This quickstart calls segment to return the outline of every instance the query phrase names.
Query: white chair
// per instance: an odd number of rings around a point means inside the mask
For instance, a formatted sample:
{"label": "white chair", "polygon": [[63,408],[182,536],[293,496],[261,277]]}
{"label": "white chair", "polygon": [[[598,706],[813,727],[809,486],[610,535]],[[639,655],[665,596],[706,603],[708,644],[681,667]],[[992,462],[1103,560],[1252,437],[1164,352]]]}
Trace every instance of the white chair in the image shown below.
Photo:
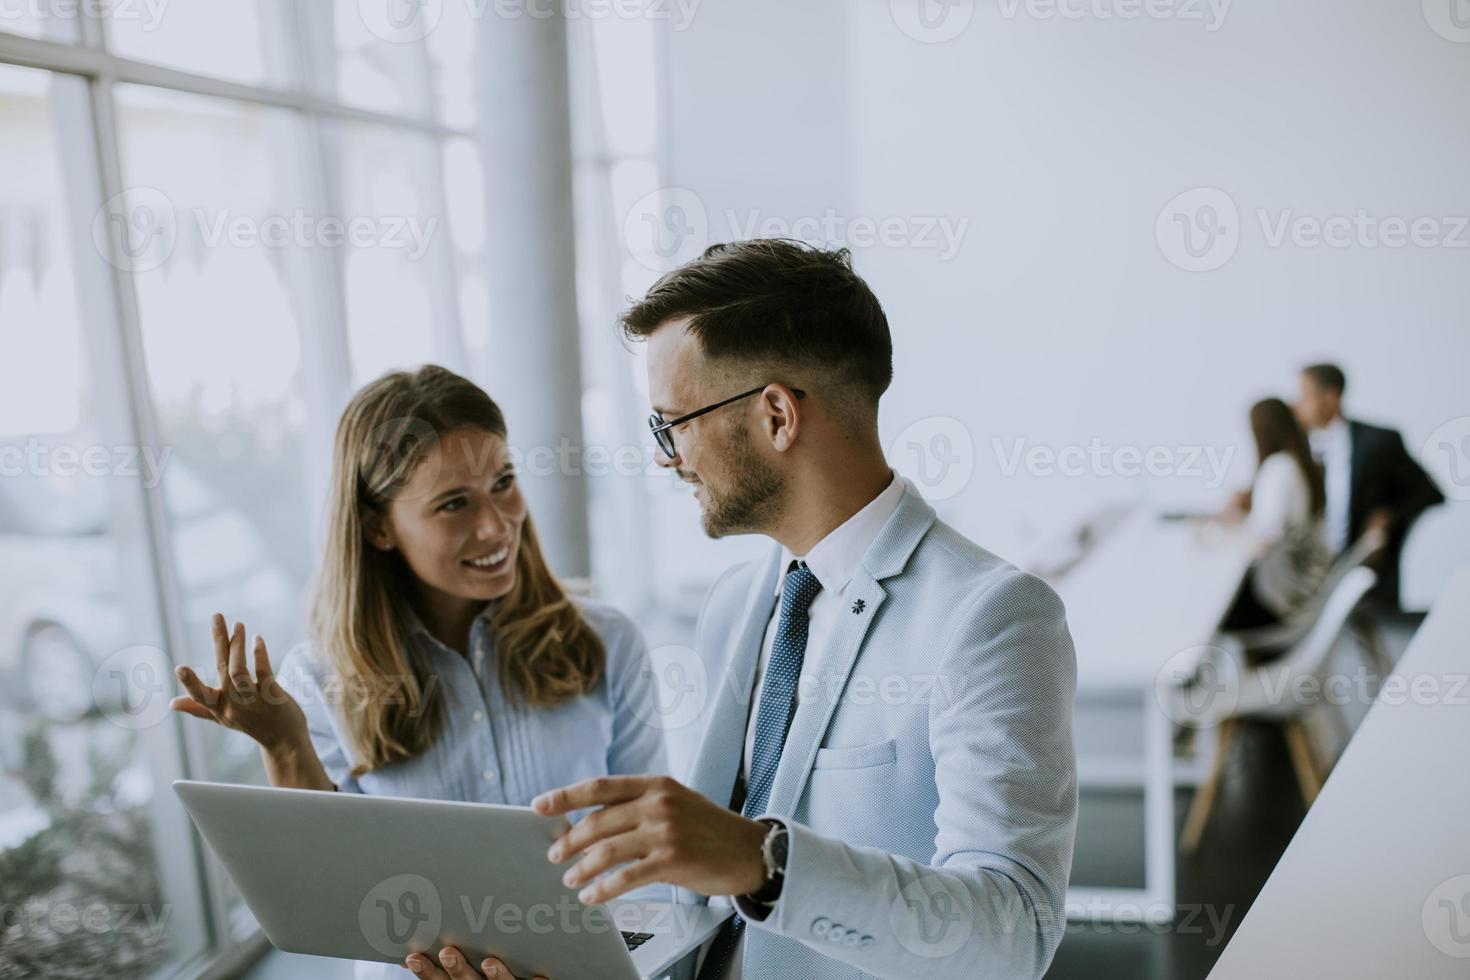
{"label": "white chair", "polygon": [[[1283,727],[1296,776],[1306,804],[1310,807],[1321,787],[1323,778],[1301,720],[1315,701],[1292,696],[1300,690],[1319,691],[1334,652],[1363,599],[1376,582],[1376,573],[1362,566],[1348,569],[1336,584],[1315,621],[1297,643],[1276,660],[1254,667],[1248,665],[1246,647],[1232,642],[1216,648],[1216,655],[1201,665],[1195,685],[1177,689],[1176,718],[1187,718],[1195,728],[1217,727],[1217,745],[1210,772],[1196,794],[1181,837],[1181,849],[1188,854],[1197,849],[1223,777],[1225,763],[1241,725],[1247,719],[1267,720]],[[1202,702],[1198,686],[1202,683],[1210,686]]]}
{"label": "white chair", "polygon": [[[1329,599],[1345,576],[1355,568],[1363,567],[1387,545],[1387,534],[1380,529],[1369,529],[1335,560],[1313,596],[1281,623],[1245,630],[1233,631],[1220,635],[1226,643],[1236,643],[1248,651],[1284,650],[1300,642],[1318,621]],[[1369,651],[1376,656],[1379,651],[1375,648]],[[1376,637],[1364,636],[1371,643]]]}

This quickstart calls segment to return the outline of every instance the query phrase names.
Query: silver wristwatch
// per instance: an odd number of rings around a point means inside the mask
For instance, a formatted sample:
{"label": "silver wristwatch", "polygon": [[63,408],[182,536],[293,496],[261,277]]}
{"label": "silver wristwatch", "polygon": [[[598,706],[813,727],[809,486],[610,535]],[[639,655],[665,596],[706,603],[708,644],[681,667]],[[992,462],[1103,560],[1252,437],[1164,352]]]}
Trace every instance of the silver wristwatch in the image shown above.
{"label": "silver wristwatch", "polygon": [[762,821],[771,827],[762,842],[761,852],[766,877],[763,885],[758,891],[748,896],[752,901],[769,907],[773,906],[780,897],[784,881],[788,852],[788,831],[785,825],[777,820],[767,818]]}

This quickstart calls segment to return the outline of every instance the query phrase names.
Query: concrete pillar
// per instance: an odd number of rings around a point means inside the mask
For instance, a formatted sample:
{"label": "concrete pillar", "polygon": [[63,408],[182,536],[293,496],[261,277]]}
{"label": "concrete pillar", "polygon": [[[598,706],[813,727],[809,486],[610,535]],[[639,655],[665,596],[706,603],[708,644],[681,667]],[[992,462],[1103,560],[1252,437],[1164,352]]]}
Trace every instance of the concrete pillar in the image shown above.
{"label": "concrete pillar", "polygon": [[507,414],[511,444],[521,452],[523,486],[550,565],[562,577],[590,575],[587,488],[582,461],[581,371],[576,293],[572,166],[566,24],[559,9],[549,15],[479,18],[479,134],[484,168],[488,219],[487,263],[491,341],[482,376],[489,379],[489,391]]}

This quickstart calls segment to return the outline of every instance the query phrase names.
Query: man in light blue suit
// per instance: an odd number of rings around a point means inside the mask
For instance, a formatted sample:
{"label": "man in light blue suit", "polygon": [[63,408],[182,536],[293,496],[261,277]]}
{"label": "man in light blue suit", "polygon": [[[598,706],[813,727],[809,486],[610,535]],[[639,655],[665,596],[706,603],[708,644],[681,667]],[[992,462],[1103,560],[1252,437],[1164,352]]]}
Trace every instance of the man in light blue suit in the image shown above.
{"label": "man in light blue suit", "polygon": [[604,901],[655,880],[680,886],[689,900],[734,903],[739,914],[699,954],[698,978],[1029,978],[1043,975],[1065,930],[1064,900],[1074,838],[1077,796],[1071,722],[1076,663],[1062,605],[1052,590],[955,532],[885,461],[878,433],[878,400],[890,382],[892,349],[885,314],[846,256],[781,240],[721,245],[663,278],[622,319],[628,336],[646,340],[654,432],[670,466],[695,488],[708,534],[761,533],[775,540],[768,557],[730,569],[714,583],[699,618],[696,645],[712,683],[689,785],[658,777],[603,778],[549,793],[534,804],[548,814],[599,806],[552,847],[551,860],[578,859],[566,873],[585,901]]}

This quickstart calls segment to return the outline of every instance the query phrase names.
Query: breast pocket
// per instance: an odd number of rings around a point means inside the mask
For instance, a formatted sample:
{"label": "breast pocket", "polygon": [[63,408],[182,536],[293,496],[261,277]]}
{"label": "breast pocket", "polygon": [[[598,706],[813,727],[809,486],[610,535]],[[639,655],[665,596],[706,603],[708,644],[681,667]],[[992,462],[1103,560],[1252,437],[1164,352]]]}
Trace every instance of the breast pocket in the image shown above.
{"label": "breast pocket", "polygon": [[889,739],[868,745],[852,747],[819,748],[813,766],[814,770],[854,770],[872,768],[897,762],[896,739]]}

